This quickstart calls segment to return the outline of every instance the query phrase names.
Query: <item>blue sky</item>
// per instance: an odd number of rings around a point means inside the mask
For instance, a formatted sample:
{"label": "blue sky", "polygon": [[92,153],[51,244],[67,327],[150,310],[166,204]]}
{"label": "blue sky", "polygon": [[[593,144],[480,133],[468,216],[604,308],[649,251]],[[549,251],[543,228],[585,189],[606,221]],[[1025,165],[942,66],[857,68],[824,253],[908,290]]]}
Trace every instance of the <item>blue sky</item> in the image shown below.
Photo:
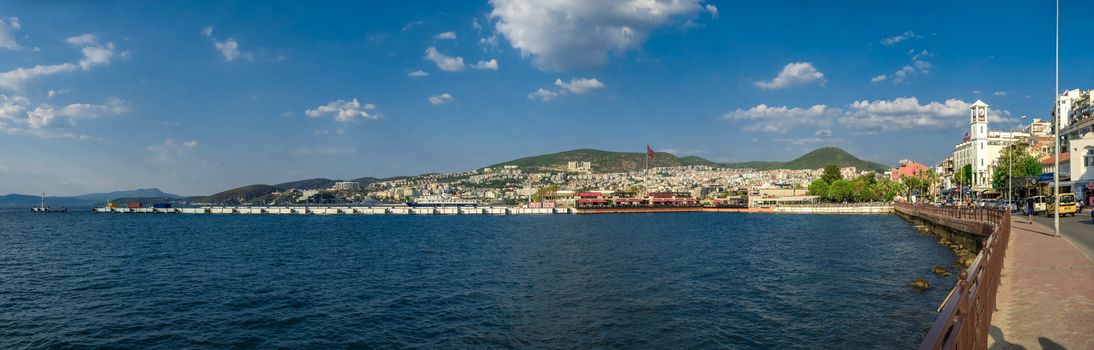
{"label": "blue sky", "polygon": [[[600,2],[499,0],[412,2],[143,2],[139,1],[45,2],[17,1],[0,4],[0,177],[0,192],[68,194],[146,187],[184,194],[206,194],[250,183],[273,183],[313,177],[350,178],[467,170],[523,156],[583,148],[641,152],[648,143],[658,150],[722,161],[788,160],[814,148],[833,144],[869,160],[891,164],[904,157],[932,164],[947,155],[966,129],[965,105],[980,98],[994,108],[993,128],[1010,128],[1016,116],[1047,117],[1052,97],[1054,3],[1046,1],[746,2],[681,0]],[[1094,25],[1094,3],[1083,1],[1063,1],[1060,88],[1094,88],[1094,49],[1082,32]]]}

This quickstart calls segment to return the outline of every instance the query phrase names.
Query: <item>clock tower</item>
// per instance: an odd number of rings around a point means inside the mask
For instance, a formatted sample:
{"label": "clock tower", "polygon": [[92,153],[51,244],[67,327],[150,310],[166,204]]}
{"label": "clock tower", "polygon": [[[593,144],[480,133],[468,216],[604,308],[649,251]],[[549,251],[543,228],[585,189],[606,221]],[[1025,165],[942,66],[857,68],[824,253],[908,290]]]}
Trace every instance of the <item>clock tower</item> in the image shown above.
{"label": "clock tower", "polygon": [[989,182],[988,175],[990,173],[988,168],[993,160],[988,160],[988,132],[987,125],[988,105],[980,100],[978,100],[970,106],[970,145],[972,149],[971,165],[972,169],[972,178],[973,186],[978,187],[984,186]]}

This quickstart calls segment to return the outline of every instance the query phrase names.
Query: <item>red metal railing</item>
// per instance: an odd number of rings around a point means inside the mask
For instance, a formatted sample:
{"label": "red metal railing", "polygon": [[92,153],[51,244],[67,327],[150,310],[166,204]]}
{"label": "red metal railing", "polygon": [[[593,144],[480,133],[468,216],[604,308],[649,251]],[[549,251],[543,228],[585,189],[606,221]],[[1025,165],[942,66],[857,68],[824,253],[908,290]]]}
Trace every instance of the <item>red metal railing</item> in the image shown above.
{"label": "red metal railing", "polygon": [[996,294],[1010,233],[1010,213],[1004,210],[980,208],[943,208],[902,203],[893,206],[900,212],[945,225],[950,224],[961,224],[965,227],[971,227],[967,224],[980,224],[981,231],[971,233],[985,236],[983,247],[970,267],[961,271],[952,296],[943,305],[930,330],[919,346],[920,350],[935,349],[986,349],[991,318],[996,305]]}

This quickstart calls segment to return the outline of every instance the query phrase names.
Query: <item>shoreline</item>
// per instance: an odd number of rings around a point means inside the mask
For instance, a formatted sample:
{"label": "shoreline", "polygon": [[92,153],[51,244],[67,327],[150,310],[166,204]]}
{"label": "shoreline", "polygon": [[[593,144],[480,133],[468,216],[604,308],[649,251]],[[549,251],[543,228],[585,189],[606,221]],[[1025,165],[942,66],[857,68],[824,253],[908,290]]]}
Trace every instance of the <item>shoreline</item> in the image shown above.
{"label": "shoreline", "polygon": [[782,214],[885,214],[894,213],[891,205],[870,204],[855,206],[803,206],[732,208],[682,207],[652,208],[599,208],[591,209],[557,208],[487,207],[377,207],[331,206],[314,207],[310,206],[279,207],[259,206],[218,206],[179,208],[92,208],[93,213],[118,214],[199,214],[222,215],[234,214],[241,215],[512,215],[601,214],[658,213],[701,212],[718,213],[759,213]]}

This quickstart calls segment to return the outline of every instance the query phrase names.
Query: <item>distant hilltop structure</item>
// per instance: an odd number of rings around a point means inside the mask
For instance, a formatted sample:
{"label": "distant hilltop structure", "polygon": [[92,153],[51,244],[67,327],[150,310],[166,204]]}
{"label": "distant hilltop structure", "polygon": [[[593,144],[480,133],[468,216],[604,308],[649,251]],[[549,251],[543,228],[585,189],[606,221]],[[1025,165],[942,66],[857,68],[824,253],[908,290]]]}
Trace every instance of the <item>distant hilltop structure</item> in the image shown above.
{"label": "distant hilltop structure", "polygon": [[569,161],[567,164],[567,170],[571,172],[575,172],[590,173],[592,172],[592,162],[588,161]]}
{"label": "distant hilltop structure", "polygon": [[336,181],[331,189],[338,191],[357,191],[361,189],[361,185],[359,182],[347,181]]}

